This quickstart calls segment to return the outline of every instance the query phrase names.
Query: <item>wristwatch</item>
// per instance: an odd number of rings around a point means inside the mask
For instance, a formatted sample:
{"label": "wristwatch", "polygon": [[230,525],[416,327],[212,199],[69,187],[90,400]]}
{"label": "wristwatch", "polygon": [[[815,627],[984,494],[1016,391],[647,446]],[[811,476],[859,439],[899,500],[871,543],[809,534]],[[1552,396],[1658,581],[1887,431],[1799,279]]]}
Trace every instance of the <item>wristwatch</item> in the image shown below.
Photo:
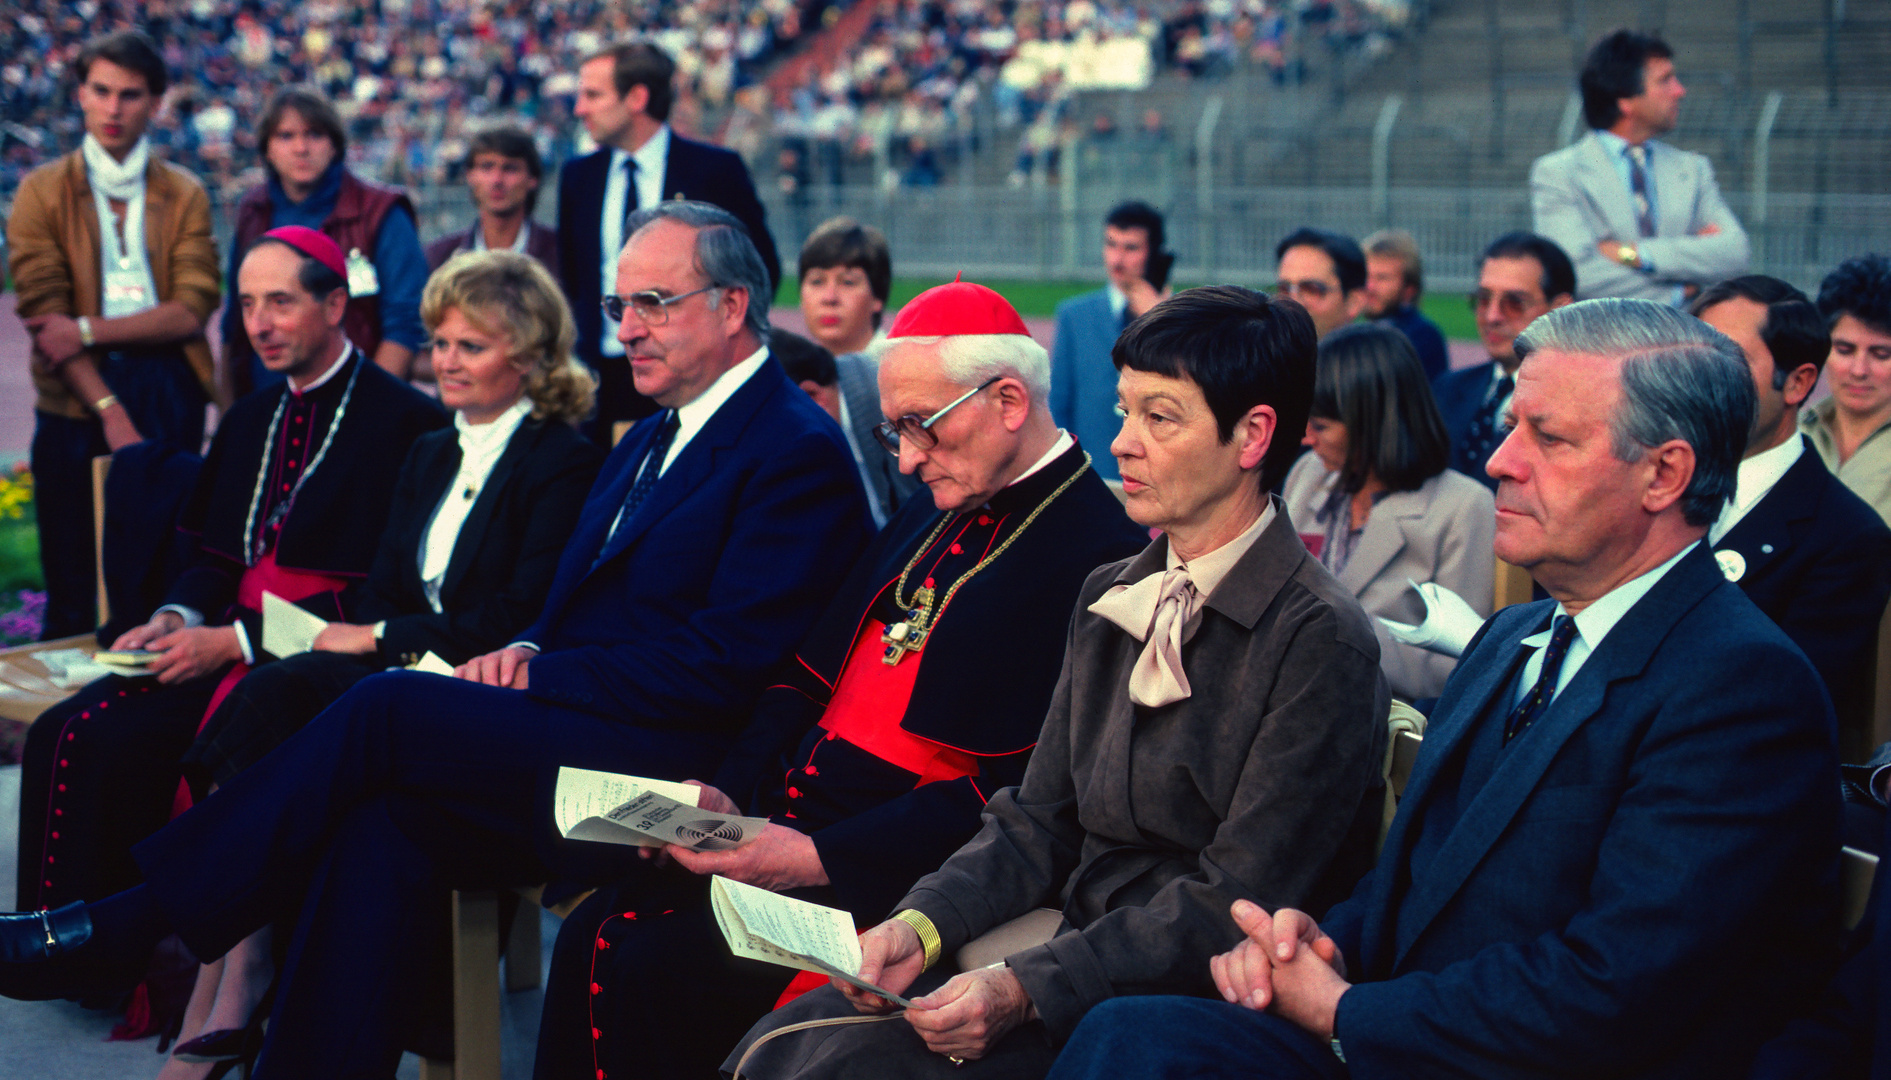
{"label": "wristwatch", "polygon": [[1635,247],[1625,244],[1619,246],[1616,257],[1621,264],[1630,268],[1638,268],[1640,260],[1639,253]]}
{"label": "wristwatch", "polygon": [[75,320],[80,337],[83,346],[89,348],[95,345],[95,337],[89,316],[80,316]]}

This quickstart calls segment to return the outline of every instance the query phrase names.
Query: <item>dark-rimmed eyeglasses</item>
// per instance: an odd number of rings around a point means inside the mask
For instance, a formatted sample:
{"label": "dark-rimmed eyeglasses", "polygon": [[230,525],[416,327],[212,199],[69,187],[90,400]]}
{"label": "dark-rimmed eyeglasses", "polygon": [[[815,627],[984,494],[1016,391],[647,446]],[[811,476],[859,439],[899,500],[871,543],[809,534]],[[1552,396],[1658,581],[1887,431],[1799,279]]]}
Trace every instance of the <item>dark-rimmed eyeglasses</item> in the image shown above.
{"label": "dark-rimmed eyeglasses", "polygon": [[1317,278],[1298,281],[1279,280],[1274,286],[1276,295],[1299,299],[1303,296],[1316,300],[1323,300],[1338,289],[1334,286]]}
{"label": "dark-rimmed eyeglasses", "polygon": [[669,306],[691,297],[721,287],[713,284],[678,295],[666,297],[654,290],[639,291],[623,297],[613,295],[605,296],[601,302],[602,311],[612,322],[622,322],[627,311],[635,315],[645,326],[659,326],[667,323],[669,316]]}
{"label": "dark-rimmed eyeglasses", "polygon": [[930,416],[924,418],[910,414],[878,424],[872,430],[877,441],[890,453],[896,456],[900,453],[902,439],[910,440],[917,450],[928,450],[937,445],[937,438],[930,429],[950,411],[1000,380],[1004,376],[994,376],[948,404]]}
{"label": "dark-rimmed eyeglasses", "polygon": [[1513,319],[1521,317],[1530,309],[1541,306],[1542,301],[1537,297],[1517,291],[1496,292],[1488,289],[1479,289],[1467,295],[1467,300],[1474,314],[1480,314],[1494,303],[1502,316]]}

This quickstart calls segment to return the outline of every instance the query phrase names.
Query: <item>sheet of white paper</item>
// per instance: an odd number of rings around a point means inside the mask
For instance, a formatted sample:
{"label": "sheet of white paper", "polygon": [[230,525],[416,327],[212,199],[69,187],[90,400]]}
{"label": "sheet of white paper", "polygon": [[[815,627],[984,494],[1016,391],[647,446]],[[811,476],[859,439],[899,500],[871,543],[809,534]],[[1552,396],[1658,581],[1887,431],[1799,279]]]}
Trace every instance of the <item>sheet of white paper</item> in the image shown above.
{"label": "sheet of white paper", "polygon": [[861,961],[857,935],[851,916],[843,911],[804,901],[716,875],[712,877],[712,909],[733,952],[744,957],[832,975],[904,1007],[911,1007],[911,1001],[857,977]]}
{"label": "sheet of white paper", "polygon": [[455,671],[454,666],[448,663],[431,650],[425,653],[421,659],[412,666],[411,670],[426,673],[431,673],[451,677]]}
{"label": "sheet of white paper", "polygon": [[[128,673],[125,669],[114,667],[96,659],[94,655],[82,649],[47,650],[32,654],[31,658],[39,661],[46,669],[51,682],[64,689],[76,689],[90,682],[107,675]],[[142,669],[132,669],[131,674],[142,673]]]}
{"label": "sheet of white paper", "polygon": [[327,622],[266,589],[262,598],[262,649],[280,659],[310,651],[316,636],[327,626]]}
{"label": "sheet of white paper", "polygon": [[[561,765],[555,789],[554,802],[555,822],[562,835],[571,838],[623,843],[628,838],[623,829],[609,823],[607,814],[648,791],[654,791],[693,805],[700,796],[700,789],[686,784]],[[651,840],[637,846],[657,846],[658,842]],[[580,830],[581,824],[594,826]]]}

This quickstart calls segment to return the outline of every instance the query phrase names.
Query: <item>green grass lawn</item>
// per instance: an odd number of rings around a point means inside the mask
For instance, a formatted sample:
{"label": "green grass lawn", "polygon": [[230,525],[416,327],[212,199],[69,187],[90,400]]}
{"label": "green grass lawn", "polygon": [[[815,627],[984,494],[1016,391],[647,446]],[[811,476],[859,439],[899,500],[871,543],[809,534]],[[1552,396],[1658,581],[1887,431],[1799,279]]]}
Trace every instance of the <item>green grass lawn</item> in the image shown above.
{"label": "green grass lawn", "polygon": [[[1059,303],[1068,298],[1098,288],[1098,283],[1048,280],[1009,280],[1000,279],[980,282],[1002,294],[1026,317],[1050,317]],[[1466,301],[1458,295],[1436,294],[1423,297],[1420,306],[1422,311],[1438,325],[1448,340],[1477,340],[1475,321]],[[940,283],[929,279],[895,277],[891,285],[890,307],[897,308],[925,289]],[[785,280],[777,301],[780,306],[799,306],[798,280]]]}

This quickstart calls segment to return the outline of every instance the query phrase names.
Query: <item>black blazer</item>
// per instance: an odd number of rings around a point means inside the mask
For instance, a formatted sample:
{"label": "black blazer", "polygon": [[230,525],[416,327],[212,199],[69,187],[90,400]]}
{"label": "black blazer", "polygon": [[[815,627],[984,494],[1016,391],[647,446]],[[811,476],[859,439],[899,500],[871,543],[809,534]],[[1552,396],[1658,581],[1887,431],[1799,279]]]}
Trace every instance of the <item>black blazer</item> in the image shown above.
{"label": "black blazer", "polygon": [[[569,161],[560,170],[557,239],[560,267],[559,274],[577,323],[579,356],[595,367],[602,324],[600,304],[602,298],[600,217],[611,155],[609,147]],[[730,212],[745,225],[769,274],[771,289],[780,286],[781,270],[778,252],[766,225],[765,214],[742,158],[732,151],[685,138],[671,132],[662,193],[665,199],[681,198],[710,203]],[[773,304],[771,297],[750,299],[750,303]]]}
{"label": "black blazer", "polygon": [[442,586],[442,614],[431,611],[420,575],[422,544],[436,508],[457,477],[461,457],[455,429],[437,431],[417,439],[400,472],[392,510],[370,575],[360,592],[357,622],[386,621],[380,655],[391,664],[409,663],[430,650],[455,665],[506,644],[537,615],[604,453],[560,421],[527,419],[508,442],[458,535]]}
{"label": "black blazer", "polygon": [[1433,389],[1451,444],[1450,467],[1478,481],[1494,491],[1498,483],[1485,472],[1486,458],[1467,453],[1467,431],[1480,410],[1490,389],[1494,359],[1460,370],[1446,372],[1433,381]]}
{"label": "black blazer", "polygon": [[[1891,531],[1876,511],[1832,475],[1808,440],[1799,459],[1770,491],[1715,546],[1725,566],[1733,552],[1739,555],[1737,585],[1803,650],[1826,683],[1842,731],[1868,731],[1873,703],[1876,630],[1891,593]],[[1852,739],[1851,759],[1869,744]]]}

